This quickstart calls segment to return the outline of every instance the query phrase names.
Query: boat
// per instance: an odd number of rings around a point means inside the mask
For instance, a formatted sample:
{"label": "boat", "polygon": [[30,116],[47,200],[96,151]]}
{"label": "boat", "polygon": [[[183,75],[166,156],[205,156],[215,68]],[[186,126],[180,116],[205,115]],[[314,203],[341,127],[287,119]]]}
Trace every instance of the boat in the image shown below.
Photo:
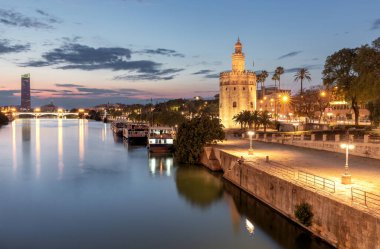
{"label": "boat", "polygon": [[155,153],[165,153],[173,151],[174,147],[173,143],[175,132],[174,134],[174,129],[170,127],[161,127],[157,126],[159,127],[150,127],[149,131],[148,142],[148,148],[150,152]]}
{"label": "boat", "polygon": [[149,131],[149,125],[145,123],[127,123],[123,129],[123,137],[127,139],[129,144],[142,144],[146,145]]}
{"label": "boat", "polygon": [[123,136],[123,128],[125,127],[126,123],[123,121],[115,121],[111,123],[111,128],[114,134],[116,134],[118,136]]}

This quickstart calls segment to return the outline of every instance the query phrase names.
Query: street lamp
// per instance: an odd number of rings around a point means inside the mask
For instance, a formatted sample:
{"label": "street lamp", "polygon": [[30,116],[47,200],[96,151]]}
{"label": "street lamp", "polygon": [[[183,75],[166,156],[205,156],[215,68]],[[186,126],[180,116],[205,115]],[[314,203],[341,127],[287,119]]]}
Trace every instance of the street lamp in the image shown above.
{"label": "street lamp", "polygon": [[341,183],[344,184],[351,184],[351,176],[348,172],[349,166],[348,167],[348,162],[349,150],[352,150],[356,147],[352,144],[348,143],[349,144],[343,143],[340,146],[341,148],[346,150],[346,154],[345,171],[343,175],[342,174]]}
{"label": "street lamp", "polygon": [[250,141],[250,147],[248,151],[248,155],[253,155],[252,140],[252,138],[255,133],[254,131],[248,131],[247,133],[249,137]]}

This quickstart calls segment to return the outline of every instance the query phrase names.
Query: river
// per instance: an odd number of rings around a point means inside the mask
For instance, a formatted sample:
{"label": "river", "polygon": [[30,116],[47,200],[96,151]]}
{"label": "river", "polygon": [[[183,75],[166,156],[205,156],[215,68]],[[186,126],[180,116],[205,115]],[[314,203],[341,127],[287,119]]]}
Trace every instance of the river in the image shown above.
{"label": "river", "polygon": [[108,124],[83,120],[39,119],[18,119],[8,125],[0,128],[0,248],[58,248],[109,249],[128,248],[203,249],[245,248],[270,249],[275,248],[298,249],[332,248],[241,190],[223,179],[220,174],[212,173],[200,166],[178,165],[171,155],[162,156],[149,154],[145,147],[131,147],[121,139],[114,137]]}

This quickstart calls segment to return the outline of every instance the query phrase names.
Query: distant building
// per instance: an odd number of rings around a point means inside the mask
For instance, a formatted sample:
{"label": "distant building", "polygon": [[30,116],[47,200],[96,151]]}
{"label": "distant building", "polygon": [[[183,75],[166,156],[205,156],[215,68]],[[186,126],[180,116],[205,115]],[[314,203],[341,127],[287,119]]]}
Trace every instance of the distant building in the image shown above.
{"label": "distant building", "polygon": [[239,38],[235,45],[235,52],[232,56],[232,71],[229,71],[220,73],[220,82],[219,105],[219,117],[225,128],[237,128],[240,126],[233,120],[233,116],[244,110],[252,111],[256,111],[256,74],[251,71],[245,70],[245,57],[242,51],[242,45]]}
{"label": "distant building", "polygon": [[31,108],[31,104],[30,85],[30,74],[25,74],[21,76],[21,110],[30,110]]}
{"label": "distant building", "polygon": [[51,102],[48,104],[40,107],[40,111],[43,112],[56,112],[58,109],[59,108],[52,103],[54,102]]}
{"label": "distant building", "polygon": [[291,119],[293,114],[292,107],[290,103],[291,95],[291,90],[285,89],[280,89],[277,87],[267,87],[264,92],[264,96],[262,96],[262,90],[257,90],[257,98],[261,99],[257,101],[257,111],[268,111],[274,118],[276,113],[280,120],[286,120]]}

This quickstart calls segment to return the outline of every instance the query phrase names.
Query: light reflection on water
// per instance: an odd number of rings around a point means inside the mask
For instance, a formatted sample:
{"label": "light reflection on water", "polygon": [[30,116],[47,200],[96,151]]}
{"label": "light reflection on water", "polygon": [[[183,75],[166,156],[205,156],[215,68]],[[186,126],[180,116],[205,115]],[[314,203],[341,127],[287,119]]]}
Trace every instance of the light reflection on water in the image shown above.
{"label": "light reflection on water", "polygon": [[171,155],[159,155],[149,154],[145,147],[130,146],[121,139],[113,136],[106,124],[82,120],[34,119],[36,120],[17,120],[11,124],[0,129],[0,248],[11,248],[179,248],[183,249],[210,248],[265,248],[313,249],[330,247],[312,238],[290,222],[236,187],[222,180],[220,174],[212,173],[199,166],[179,166]]}

